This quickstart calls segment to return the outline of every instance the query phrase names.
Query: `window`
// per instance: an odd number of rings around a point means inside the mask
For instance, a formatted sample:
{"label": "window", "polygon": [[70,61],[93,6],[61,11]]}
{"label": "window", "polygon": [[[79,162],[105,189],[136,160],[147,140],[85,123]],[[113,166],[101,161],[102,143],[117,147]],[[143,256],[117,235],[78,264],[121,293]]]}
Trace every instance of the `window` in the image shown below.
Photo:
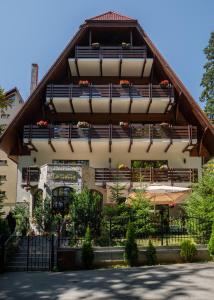
{"label": "window", "polygon": [[132,160],[131,163],[132,168],[160,168],[164,166],[168,166],[168,161],[166,160]]}
{"label": "window", "polygon": [[6,192],[4,191],[0,191],[0,197],[6,197]]}
{"label": "window", "polygon": [[8,119],[10,115],[8,114],[2,113],[1,116],[2,119]]}
{"label": "window", "polygon": [[4,166],[7,165],[7,160],[0,160],[0,166]]}
{"label": "window", "polygon": [[52,160],[52,163],[55,164],[71,165],[84,165],[88,166],[89,164],[89,160]]}
{"label": "window", "polygon": [[6,175],[0,175],[0,182],[5,181],[6,181]]}
{"label": "window", "polygon": [[40,172],[39,168],[35,168],[37,167],[33,168],[22,168],[22,182],[35,182],[39,181]]}
{"label": "window", "polygon": [[63,213],[63,214],[68,212],[69,206],[72,200],[72,193],[73,189],[69,187],[57,187],[59,188],[55,188],[52,192],[52,207],[54,212],[59,213],[57,212]]}

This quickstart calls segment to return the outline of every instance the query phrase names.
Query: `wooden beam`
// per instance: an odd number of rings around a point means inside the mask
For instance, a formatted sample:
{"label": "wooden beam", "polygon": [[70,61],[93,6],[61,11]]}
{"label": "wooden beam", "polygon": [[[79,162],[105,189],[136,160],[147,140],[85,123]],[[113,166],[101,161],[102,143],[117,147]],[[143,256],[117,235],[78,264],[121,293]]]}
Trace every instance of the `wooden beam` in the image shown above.
{"label": "wooden beam", "polygon": [[120,58],[119,67],[119,77],[121,77],[122,65],[122,58]]}
{"label": "wooden beam", "polygon": [[68,140],[68,143],[70,148],[73,153],[74,151],[74,149],[72,145],[71,140]]}
{"label": "wooden beam", "polygon": [[208,127],[206,127],[203,132],[199,143],[199,150],[198,151],[200,157],[202,153],[203,142],[205,135],[208,129]]}
{"label": "wooden beam", "polygon": [[75,113],[72,100],[72,84],[69,88],[69,101],[72,113]]}
{"label": "wooden beam", "polygon": [[148,115],[150,108],[150,107],[152,103],[152,86],[153,85],[149,84],[149,102],[146,112]]}
{"label": "wooden beam", "polygon": [[150,142],[147,148],[146,152],[148,153],[149,152],[151,147],[153,143],[153,141],[151,139]]}
{"label": "wooden beam", "polygon": [[100,62],[100,77],[104,76],[103,75],[102,65],[103,61],[101,57]]}
{"label": "wooden beam", "polygon": [[164,152],[167,153],[169,149],[173,144],[172,139],[165,149]]}
{"label": "wooden beam", "polygon": [[130,142],[128,150],[129,154],[131,152],[131,148],[133,144],[133,140],[131,139],[130,138]]}
{"label": "wooden beam", "polygon": [[48,143],[50,146],[53,152],[56,152],[56,150],[53,145],[51,140],[49,140]]}
{"label": "wooden beam", "polygon": [[90,152],[92,152],[91,138],[91,125],[90,125],[88,133],[88,143]]}
{"label": "wooden beam", "polygon": [[79,78],[80,76],[78,64],[78,60],[79,59],[75,58],[75,63],[77,75]]}
{"label": "wooden beam", "polygon": [[144,72],[146,63],[146,59],[145,58],[143,64],[142,68],[141,77],[143,77]]}
{"label": "wooden beam", "polygon": [[92,85],[90,85],[89,90],[89,101],[90,113],[93,114],[92,101]]}
{"label": "wooden beam", "polygon": [[50,103],[49,106],[50,104],[53,109],[53,111],[56,115],[57,112],[55,106],[53,102],[53,99],[50,99]]}
{"label": "wooden beam", "polygon": [[133,101],[133,100],[130,96],[130,100],[128,112],[130,114],[131,113],[131,109]]}
{"label": "wooden beam", "polygon": [[112,124],[109,124],[109,153],[111,153],[112,141]]}

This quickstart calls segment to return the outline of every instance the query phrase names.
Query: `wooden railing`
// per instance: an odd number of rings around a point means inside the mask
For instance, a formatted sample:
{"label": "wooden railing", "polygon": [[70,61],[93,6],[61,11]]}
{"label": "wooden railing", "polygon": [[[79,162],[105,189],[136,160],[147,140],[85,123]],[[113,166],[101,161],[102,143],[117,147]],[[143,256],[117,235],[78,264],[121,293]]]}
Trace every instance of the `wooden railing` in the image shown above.
{"label": "wooden railing", "polygon": [[118,59],[125,58],[147,58],[147,50],[146,46],[132,47],[127,48],[129,49],[124,49],[123,47],[119,46],[101,46],[97,49],[92,48],[94,47],[88,46],[76,46],[75,51],[75,58],[79,59],[80,58],[96,58],[100,59],[105,58],[120,58]]}
{"label": "wooden railing", "polygon": [[105,184],[107,182],[166,182],[170,181],[172,185],[175,182],[197,182],[198,178],[198,169],[183,169],[179,168],[159,169],[153,168],[143,169],[134,169],[136,168],[122,170],[118,169],[97,168],[95,171],[95,180],[97,183],[101,183]]}
{"label": "wooden railing", "polygon": [[38,182],[39,180],[40,173],[40,169],[36,167],[27,167],[22,169],[22,182],[26,184],[30,184],[32,182]]}
{"label": "wooden railing", "polygon": [[145,85],[132,85],[125,87],[118,85],[114,84],[98,85],[89,85],[84,87],[77,85],[55,85],[51,84],[47,86],[46,93],[46,97],[51,99],[56,98],[69,98],[69,99],[81,97],[87,97],[91,99],[96,98],[120,98],[127,97],[132,99],[145,98],[170,98],[170,99],[174,97],[174,93],[173,86],[169,85],[169,87],[165,88],[160,87],[160,85],[149,84]]}
{"label": "wooden railing", "polygon": [[24,125],[24,133],[23,135],[24,139],[60,139],[62,138],[70,140],[83,138],[84,139],[110,139],[108,140],[124,138],[131,139],[148,139],[152,140],[159,139],[188,139],[191,145],[193,139],[197,139],[197,128],[193,126],[183,126],[157,125],[145,124],[147,125],[139,124],[131,124],[126,127],[121,126],[117,125],[92,125],[88,128],[79,128],[75,125],[49,125],[46,127],[40,127],[36,125]]}

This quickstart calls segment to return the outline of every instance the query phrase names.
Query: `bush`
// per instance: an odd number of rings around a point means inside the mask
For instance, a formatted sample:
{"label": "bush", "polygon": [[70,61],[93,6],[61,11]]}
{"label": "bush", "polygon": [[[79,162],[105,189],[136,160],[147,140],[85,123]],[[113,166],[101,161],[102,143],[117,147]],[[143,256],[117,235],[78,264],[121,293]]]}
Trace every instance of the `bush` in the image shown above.
{"label": "bush", "polygon": [[125,259],[127,262],[131,267],[136,265],[138,260],[138,249],[137,244],[135,240],[135,230],[133,224],[130,222],[129,222],[126,235],[125,249],[125,253],[124,255]]}
{"label": "bush", "polygon": [[213,223],[211,236],[209,241],[208,248],[209,252],[211,256],[214,256],[214,223]]}
{"label": "bush", "polygon": [[196,246],[192,240],[186,239],[188,240],[183,241],[180,245],[181,250],[180,252],[180,256],[183,258],[185,262],[192,262],[194,257],[197,253],[197,250]]}
{"label": "bush", "polygon": [[84,268],[88,269],[92,268],[93,265],[94,255],[92,244],[91,234],[90,229],[91,228],[87,227],[84,242],[82,248],[82,261]]}
{"label": "bush", "polygon": [[149,242],[147,249],[146,248],[146,252],[147,264],[150,265],[155,265],[157,262],[156,249],[152,243],[150,239]]}

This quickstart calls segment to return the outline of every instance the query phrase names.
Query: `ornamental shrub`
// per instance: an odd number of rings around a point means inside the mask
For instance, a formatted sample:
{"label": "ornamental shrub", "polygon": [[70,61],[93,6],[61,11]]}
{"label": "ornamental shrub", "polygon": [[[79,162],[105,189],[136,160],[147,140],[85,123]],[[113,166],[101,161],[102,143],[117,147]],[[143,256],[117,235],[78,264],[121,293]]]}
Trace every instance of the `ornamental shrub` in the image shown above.
{"label": "ornamental shrub", "polygon": [[138,260],[138,249],[137,244],[135,240],[135,230],[133,224],[130,222],[129,222],[126,235],[125,250],[124,257],[127,262],[131,267],[136,265]]}
{"label": "ornamental shrub", "polygon": [[197,249],[195,244],[192,240],[188,239],[186,240],[182,242],[181,241],[180,248],[181,248],[180,255],[186,263],[187,262],[192,262],[194,257],[197,253]]}
{"label": "ornamental shrub", "polygon": [[214,257],[214,224],[213,222],[212,231],[208,245],[208,248],[210,255]]}
{"label": "ornamental shrub", "polygon": [[87,227],[85,235],[85,237],[82,248],[82,261],[84,268],[88,269],[92,268],[93,265],[94,255],[92,244],[91,232],[89,227]]}
{"label": "ornamental shrub", "polygon": [[147,263],[149,265],[155,265],[157,262],[156,249],[152,243],[150,239],[149,242],[145,255],[146,253]]}

